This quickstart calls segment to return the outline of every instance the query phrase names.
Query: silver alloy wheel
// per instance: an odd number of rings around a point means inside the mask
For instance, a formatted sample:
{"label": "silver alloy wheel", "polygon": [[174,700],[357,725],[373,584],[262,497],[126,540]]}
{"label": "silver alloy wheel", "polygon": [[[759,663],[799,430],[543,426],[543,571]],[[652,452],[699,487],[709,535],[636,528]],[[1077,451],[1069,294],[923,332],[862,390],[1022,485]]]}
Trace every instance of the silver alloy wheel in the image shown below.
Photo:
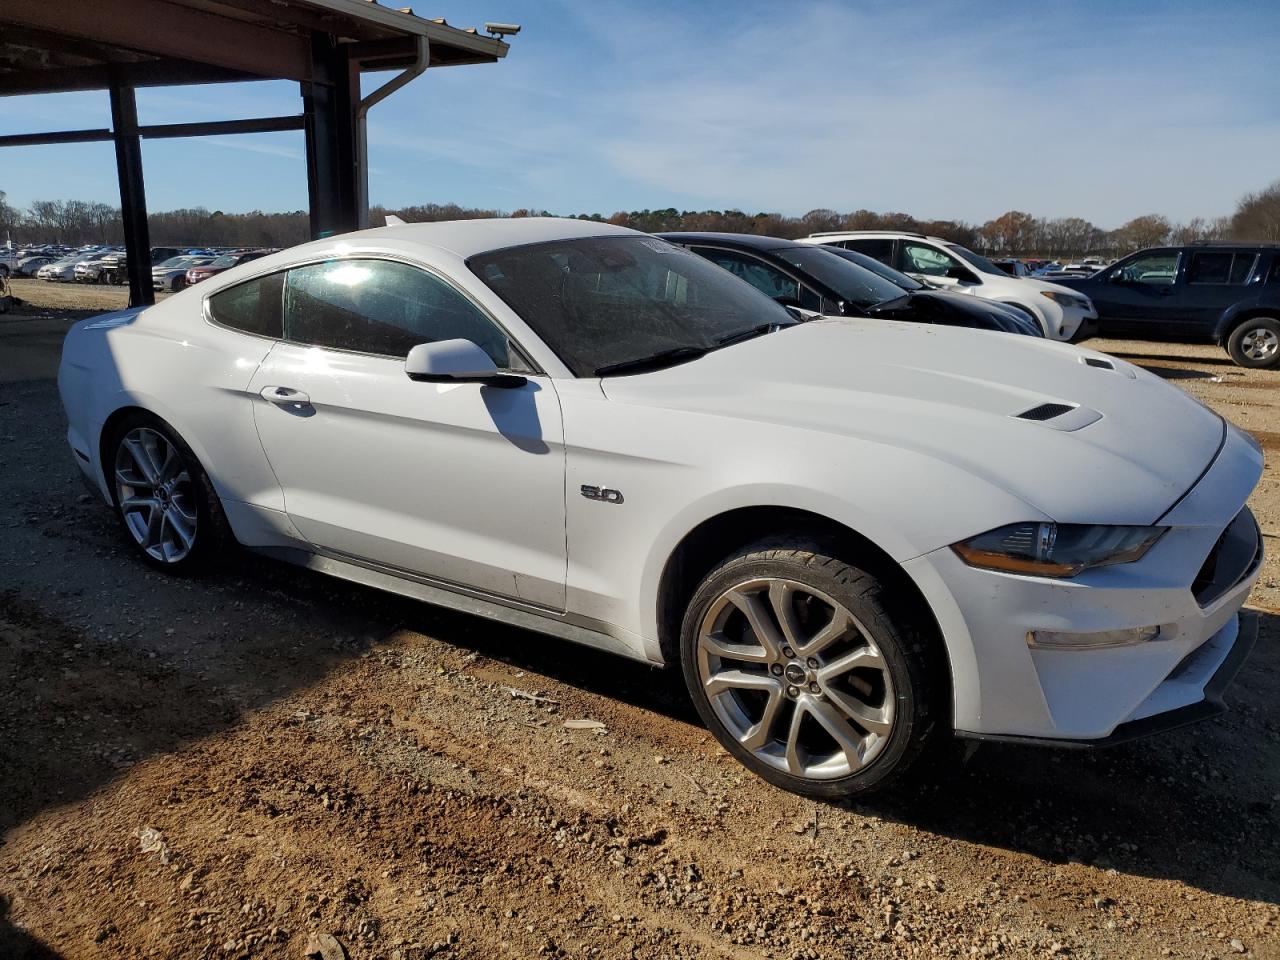
{"label": "silver alloy wheel", "polygon": [[817,589],[795,581],[772,577],[754,579],[732,586],[712,602],[698,627],[696,662],[703,689],[717,717],[740,744],[764,763],[793,776],[824,780],[844,777],[870,764],[883,749],[893,728],[895,695],[888,666],[870,634],[845,606]]}
{"label": "silver alloy wheel", "polygon": [[127,433],[118,445],[115,460],[115,479],[117,499],[127,528],[139,545],[152,557],[163,562],[178,562],[189,554],[195,542],[197,522],[196,493],[192,479],[177,449],[165,436],[152,428],[138,427]]}
{"label": "silver alloy wheel", "polygon": [[1280,339],[1275,332],[1265,327],[1256,327],[1246,331],[1241,338],[1240,345],[1242,354],[1251,360],[1258,361],[1268,360],[1276,356],[1277,352],[1280,348]]}

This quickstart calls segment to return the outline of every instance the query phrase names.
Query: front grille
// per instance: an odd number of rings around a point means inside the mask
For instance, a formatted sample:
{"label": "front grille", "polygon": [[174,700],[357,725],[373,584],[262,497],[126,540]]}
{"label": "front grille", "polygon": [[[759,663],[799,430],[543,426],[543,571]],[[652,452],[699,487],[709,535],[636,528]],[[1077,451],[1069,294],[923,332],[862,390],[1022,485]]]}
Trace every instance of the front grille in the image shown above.
{"label": "front grille", "polygon": [[1192,584],[1192,592],[1201,608],[1210,605],[1239,583],[1254,570],[1261,561],[1262,541],[1259,528],[1247,506],[1233,520],[1218,538]]}
{"label": "front grille", "polygon": [[1020,419],[1043,422],[1057,417],[1069,412],[1075,408],[1069,405],[1054,403],[1044,403],[1015,415]]}

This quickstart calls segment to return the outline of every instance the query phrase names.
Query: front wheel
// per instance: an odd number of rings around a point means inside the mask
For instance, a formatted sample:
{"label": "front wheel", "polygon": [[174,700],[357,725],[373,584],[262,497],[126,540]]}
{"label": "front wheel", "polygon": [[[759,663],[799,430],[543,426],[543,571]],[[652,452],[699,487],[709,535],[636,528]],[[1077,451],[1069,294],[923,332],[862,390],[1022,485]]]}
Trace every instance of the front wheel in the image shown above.
{"label": "front wheel", "polygon": [[765,541],[746,548],[713,568],[695,592],[684,618],[680,647],[685,678],[699,714],[726,750],[763,779],[800,795],[837,800],[882,789],[900,778],[944,730],[940,672],[927,635],[893,599],[882,580],[810,543]]}
{"label": "front wheel", "polygon": [[1244,321],[1233,330],[1228,339],[1226,346],[1228,354],[1238,366],[1253,368],[1273,368],[1280,362],[1280,321],[1270,317],[1255,317]]}
{"label": "front wheel", "polygon": [[223,538],[223,520],[215,492],[192,451],[163,420],[141,412],[128,416],[113,433],[104,459],[113,506],[128,538],[146,562],[172,572],[189,572],[205,565]]}

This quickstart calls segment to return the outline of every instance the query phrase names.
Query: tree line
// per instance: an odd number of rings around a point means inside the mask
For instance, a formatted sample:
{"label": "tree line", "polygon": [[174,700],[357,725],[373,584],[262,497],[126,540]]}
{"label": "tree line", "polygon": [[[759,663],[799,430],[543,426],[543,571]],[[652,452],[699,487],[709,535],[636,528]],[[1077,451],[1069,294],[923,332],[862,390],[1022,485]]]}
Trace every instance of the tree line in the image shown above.
{"label": "tree line", "polygon": [[[980,225],[956,220],[929,220],[898,212],[883,213],[862,209],[847,213],[818,208],[798,217],[766,212],[751,214],[738,210],[679,210],[672,208],[573,215],[579,219],[607,222],[649,232],[686,230],[749,233],[795,238],[822,231],[879,229],[918,232],[942,237],[994,256],[1077,258],[1090,255],[1112,258],[1143,247],[1221,240],[1280,242],[1280,184],[1279,180],[1268,187],[1242,196],[1233,215],[1175,223],[1158,213],[1141,216],[1110,230],[1078,217],[1044,218],[1014,209]],[[150,236],[154,245],[286,247],[310,239],[307,211],[230,213],[198,207],[152,213],[149,217]],[[119,209],[103,203],[74,200],[38,200],[21,209],[10,206],[0,190],[0,241],[11,239],[15,245],[53,243],[72,245],[124,243]],[[379,225],[389,213],[409,222],[495,217],[550,216],[551,212],[523,209],[512,211],[464,207],[454,204],[427,204],[400,208],[372,207],[370,222]]]}

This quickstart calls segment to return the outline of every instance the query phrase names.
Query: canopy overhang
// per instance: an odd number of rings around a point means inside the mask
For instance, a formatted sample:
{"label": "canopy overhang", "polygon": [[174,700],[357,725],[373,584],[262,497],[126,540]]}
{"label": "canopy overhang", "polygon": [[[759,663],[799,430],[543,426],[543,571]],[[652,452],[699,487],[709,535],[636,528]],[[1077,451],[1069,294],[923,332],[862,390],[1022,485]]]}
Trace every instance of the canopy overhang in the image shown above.
{"label": "canopy overhang", "polygon": [[[0,136],[0,147],[109,140],[115,143],[133,303],[151,303],[149,249],[140,147],[142,138],[305,130],[312,232],[317,235],[354,229],[367,219],[366,172],[362,148],[364,115],[371,105],[427,68],[498,62],[510,48],[504,40],[380,5],[373,0],[0,0],[0,96],[107,89],[111,97],[112,128]],[[137,124],[135,88],[269,79],[299,82],[304,110],[295,116],[144,126]],[[363,72],[403,70],[405,74],[362,101],[359,79]]]}

